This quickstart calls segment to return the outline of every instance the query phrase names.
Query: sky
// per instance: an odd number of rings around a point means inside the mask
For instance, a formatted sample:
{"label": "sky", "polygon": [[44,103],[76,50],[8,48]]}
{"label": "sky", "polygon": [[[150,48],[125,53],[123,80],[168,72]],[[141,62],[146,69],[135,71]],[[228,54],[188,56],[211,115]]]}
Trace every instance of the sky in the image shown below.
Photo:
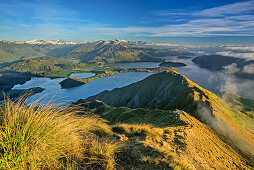
{"label": "sky", "polygon": [[140,40],[144,41],[181,44],[254,44],[254,0],[163,0],[0,0],[0,40],[16,40],[21,41],[35,39],[51,40],[56,39],[61,39],[78,42],[85,41],[93,41],[102,39],[107,40],[119,38],[130,40]]}

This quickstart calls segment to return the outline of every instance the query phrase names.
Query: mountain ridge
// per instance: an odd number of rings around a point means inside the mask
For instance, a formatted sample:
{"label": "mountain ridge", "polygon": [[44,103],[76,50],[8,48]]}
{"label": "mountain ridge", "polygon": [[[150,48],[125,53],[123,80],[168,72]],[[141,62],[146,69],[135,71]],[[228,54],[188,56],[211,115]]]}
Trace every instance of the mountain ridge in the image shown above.
{"label": "mountain ridge", "polygon": [[210,91],[204,89],[184,76],[174,71],[171,70],[153,75],[141,81],[128,86],[110,91],[105,91],[97,95],[87,98],[86,100],[91,102],[97,100],[104,102],[109,105],[115,107],[125,106],[131,108],[145,108],[167,110],[177,109],[186,111],[191,115],[213,128],[215,131],[229,139],[228,142],[244,155],[247,155],[252,161],[254,152],[251,146],[252,146],[254,140],[253,131],[254,127],[252,118],[237,110],[232,108],[222,99]]}

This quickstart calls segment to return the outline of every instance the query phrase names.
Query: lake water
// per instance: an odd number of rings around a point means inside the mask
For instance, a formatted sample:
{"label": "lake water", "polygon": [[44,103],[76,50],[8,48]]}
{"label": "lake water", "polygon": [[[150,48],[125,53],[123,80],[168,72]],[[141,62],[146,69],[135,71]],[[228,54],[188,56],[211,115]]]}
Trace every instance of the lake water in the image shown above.
{"label": "lake water", "polygon": [[69,77],[74,78],[87,78],[95,76],[95,73],[76,73],[74,74],[73,74]]}
{"label": "lake water", "polygon": [[[43,92],[36,94],[28,99],[28,103],[38,98],[42,98],[42,102],[46,102],[51,99],[56,100],[56,102],[61,103],[69,104],[78,100],[82,98],[83,99],[87,98],[87,97],[95,95],[105,90],[112,90],[115,88],[120,88],[139,81],[155,73],[139,72],[127,72],[123,73],[119,73],[112,76],[100,78],[94,80],[89,83],[77,87],[66,89],[62,89],[59,83],[66,78],[58,78],[54,79],[46,78],[38,78],[34,77],[29,81],[22,85],[15,85],[13,89],[28,89],[34,87],[41,87],[46,89]],[[71,75],[77,77],[90,77],[94,74],[84,73],[82,74],[77,74]]]}
{"label": "lake water", "polygon": [[[39,93],[29,98],[28,103],[33,100],[41,98],[46,102],[53,97],[58,103],[63,102],[67,104],[67,105],[82,98],[83,99],[97,94],[105,90],[112,90],[115,88],[120,88],[144,79],[155,73],[139,72],[128,72],[124,73],[119,73],[113,76],[105,77],[91,81],[92,82],[77,87],[66,89],[61,89],[59,83],[66,78],[49,79],[51,78],[33,78],[29,81],[22,85],[15,85],[13,89],[28,89],[34,87],[41,87],[46,89],[41,93]],[[244,79],[240,79],[234,76],[226,75],[216,72],[212,72],[206,69],[201,68],[191,61],[191,59],[179,59],[170,57],[167,61],[180,62],[186,63],[189,66],[183,67],[178,67],[179,72],[198,84],[202,87],[211,91],[218,94],[221,89],[228,90],[234,93],[236,93],[244,97],[253,98],[254,94],[254,81]],[[127,69],[128,68],[153,68],[157,67],[161,63],[155,62],[140,62],[138,63],[122,63],[117,65]],[[87,78],[95,75],[92,73],[78,73],[70,76],[70,77],[83,78]]]}

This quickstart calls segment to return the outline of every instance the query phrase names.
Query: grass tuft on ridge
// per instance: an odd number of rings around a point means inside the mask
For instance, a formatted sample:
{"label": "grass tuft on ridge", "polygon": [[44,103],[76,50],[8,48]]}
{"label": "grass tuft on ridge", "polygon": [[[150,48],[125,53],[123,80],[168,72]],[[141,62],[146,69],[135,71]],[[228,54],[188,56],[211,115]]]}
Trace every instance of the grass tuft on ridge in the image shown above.
{"label": "grass tuft on ridge", "polygon": [[[75,169],[80,167],[87,168],[99,167],[109,169],[113,169],[115,164],[114,159],[114,153],[117,152],[119,145],[112,139],[112,131],[105,121],[96,116],[78,115],[73,108],[61,109],[53,107],[51,103],[38,107],[36,101],[28,106],[24,103],[26,97],[22,97],[16,101],[12,101],[7,98],[0,107],[0,169],[67,169],[71,168]],[[96,134],[100,131],[99,135]]]}

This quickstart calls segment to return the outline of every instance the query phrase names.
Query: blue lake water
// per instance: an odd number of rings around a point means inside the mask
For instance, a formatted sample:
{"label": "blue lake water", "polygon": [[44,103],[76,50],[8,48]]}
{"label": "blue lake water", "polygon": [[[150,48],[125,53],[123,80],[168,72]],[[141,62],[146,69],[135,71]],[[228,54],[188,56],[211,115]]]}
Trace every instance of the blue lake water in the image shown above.
{"label": "blue lake water", "polygon": [[87,98],[87,97],[95,95],[105,90],[113,90],[114,88],[118,88],[123,87],[136,82],[142,80],[150,75],[154,74],[155,73],[139,72],[127,72],[123,73],[119,73],[112,76],[100,78],[94,80],[89,83],[77,87],[66,89],[61,89],[61,87],[59,83],[60,82],[66,78],[58,78],[54,79],[46,78],[33,78],[29,81],[22,85],[15,85],[13,89],[28,89],[34,87],[41,87],[46,89],[43,92],[36,94],[28,99],[28,103],[36,99],[42,98],[42,102],[46,102],[51,99],[56,100],[56,102],[61,103],[69,104],[82,98],[83,99]]}
{"label": "blue lake water", "polygon": [[[124,73],[119,73],[113,76],[105,77],[91,81],[90,83],[82,85],[77,87],[66,89],[61,89],[59,83],[66,78],[49,79],[51,78],[33,78],[29,81],[22,85],[15,85],[13,89],[28,89],[34,87],[41,87],[46,89],[41,93],[39,93],[29,98],[28,103],[32,100],[36,99],[41,98],[46,102],[53,97],[53,98],[59,102],[65,102],[67,105],[82,98],[83,99],[97,94],[105,90],[112,90],[115,88],[120,88],[144,79],[155,73],[137,72],[128,72]],[[221,89],[230,91],[234,93],[238,94],[244,97],[253,98],[254,94],[254,89],[253,91],[254,84],[253,80],[240,79],[236,77],[229,75],[225,75],[217,72],[213,72],[199,67],[195,64],[189,59],[179,59],[170,57],[167,61],[180,62],[186,63],[189,66],[183,67],[177,67],[180,73],[184,75],[202,87],[211,91],[218,94]],[[116,65],[126,68],[153,68],[157,67],[161,63],[155,62],[141,62],[137,63],[122,63]],[[93,73],[78,73],[71,75],[71,77],[82,78],[86,78],[90,77],[94,75]]]}

